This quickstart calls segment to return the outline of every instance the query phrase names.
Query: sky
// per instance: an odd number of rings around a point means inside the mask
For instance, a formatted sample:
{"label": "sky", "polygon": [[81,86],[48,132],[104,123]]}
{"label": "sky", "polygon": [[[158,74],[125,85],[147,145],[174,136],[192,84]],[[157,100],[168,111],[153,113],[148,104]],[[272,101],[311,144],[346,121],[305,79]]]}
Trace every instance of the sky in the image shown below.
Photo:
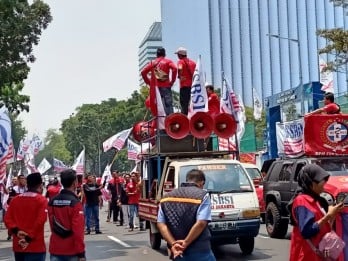
{"label": "sky", "polygon": [[28,130],[29,134],[36,133],[43,138],[49,128],[59,129],[63,120],[68,118],[80,105],[90,103],[96,104],[113,97],[120,101],[129,98],[133,91],[139,89],[138,48],[153,22],[160,21],[160,0],[44,0],[50,6],[53,20],[42,34],[38,45],[34,47],[35,62],[30,64],[31,70],[22,93],[31,97],[29,113],[22,112],[20,118],[23,122],[23,126]]}

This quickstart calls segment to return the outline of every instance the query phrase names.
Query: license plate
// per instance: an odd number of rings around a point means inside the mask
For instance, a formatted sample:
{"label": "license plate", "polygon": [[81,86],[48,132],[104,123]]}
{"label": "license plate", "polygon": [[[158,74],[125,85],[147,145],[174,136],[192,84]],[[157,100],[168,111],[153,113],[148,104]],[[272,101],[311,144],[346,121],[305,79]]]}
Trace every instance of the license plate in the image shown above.
{"label": "license plate", "polygon": [[211,222],[209,225],[210,229],[214,231],[227,230],[235,229],[236,225],[235,222],[231,221],[226,221],[222,222]]}

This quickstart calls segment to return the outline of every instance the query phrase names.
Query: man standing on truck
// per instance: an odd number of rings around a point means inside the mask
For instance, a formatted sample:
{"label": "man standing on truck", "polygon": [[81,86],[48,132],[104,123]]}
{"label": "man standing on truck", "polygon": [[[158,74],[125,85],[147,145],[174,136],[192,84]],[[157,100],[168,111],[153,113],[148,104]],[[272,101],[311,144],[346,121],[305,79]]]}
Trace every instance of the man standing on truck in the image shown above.
{"label": "man standing on truck", "polygon": [[340,113],[340,106],[336,103],[334,101],[334,94],[329,92],[324,94],[324,107],[320,108],[309,113],[308,113],[309,115],[316,114],[336,114]]}
{"label": "man standing on truck", "polygon": [[187,173],[186,179],[186,183],[182,183],[180,187],[166,194],[161,201],[157,221],[157,226],[164,239],[167,241],[168,247],[171,253],[171,257],[174,261],[179,256],[181,261],[192,260],[199,260],[214,261],[216,260],[212,251],[210,241],[211,235],[207,225],[211,220],[211,207],[210,198],[207,192],[203,188],[205,181],[205,176],[203,172],[197,169],[193,169]]}

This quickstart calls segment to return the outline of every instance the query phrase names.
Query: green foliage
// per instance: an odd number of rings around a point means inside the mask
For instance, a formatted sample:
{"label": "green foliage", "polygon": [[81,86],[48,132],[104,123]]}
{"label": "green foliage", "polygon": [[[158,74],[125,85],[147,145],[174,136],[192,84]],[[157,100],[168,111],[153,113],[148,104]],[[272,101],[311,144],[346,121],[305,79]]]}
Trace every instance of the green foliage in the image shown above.
{"label": "green foliage", "polygon": [[11,114],[10,115],[10,116],[12,124],[11,129],[12,127],[12,138],[15,150],[17,151],[20,142],[27,133],[27,130],[22,126],[22,122],[23,121],[19,120]]}
{"label": "green foliage", "polygon": [[34,62],[35,58],[33,54],[33,46],[39,44],[39,38],[43,30],[47,28],[52,19],[49,6],[40,0],[35,0],[30,5],[27,0],[1,0],[0,3],[0,80],[0,101],[6,105],[10,112],[20,112],[24,110],[29,111],[28,103],[30,102],[29,96],[21,94],[23,87],[23,82],[27,77],[30,70],[28,63]]}
{"label": "green foliage", "polygon": [[266,122],[265,113],[266,112],[262,111],[262,115],[261,120],[256,121],[254,118],[253,113],[253,108],[249,107],[245,107],[246,121],[249,122],[254,122],[255,126],[255,135],[257,140],[263,140],[263,133],[266,128]]}
{"label": "green foliage", "polygon": [[317,33],[320,36],[324,38],[328,41],[328,45],[325,47],[319,50],[319,54],[330,54],[334,56],[334,60],[327,62],[327,67],[324,69],[327,71],[339,71],[343,66],[347,64],[348,60],[348,31],[341,28],[336,28],[332,29],[328,29],[318,30]]}

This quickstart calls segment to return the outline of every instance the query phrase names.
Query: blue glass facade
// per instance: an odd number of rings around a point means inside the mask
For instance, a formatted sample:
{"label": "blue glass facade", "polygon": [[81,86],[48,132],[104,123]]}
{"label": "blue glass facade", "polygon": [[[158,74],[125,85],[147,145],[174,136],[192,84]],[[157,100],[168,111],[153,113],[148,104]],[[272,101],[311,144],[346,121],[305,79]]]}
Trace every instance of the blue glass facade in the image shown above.
{"label": "blue glass facade", "polygon": [[[245,104],[250,106],[252,102],[252,86],[264,98],[298,86],[302,83],[315,82],[319,80],[318,56],[318,49],[326,45],[325,39],[319,38],[316,34],[316,29],[333,28],[339,27],[348,29],[348,19],[342,7],[336,7],[327,0],[174,0],[161,0],[162,38],[163,45],[167,50],[167,56],[176,61],[175,50],[180,46],[185,46],[188,50],[188,56],[196,60],[198,55],[202,55],[203,65],[205,69],[207,81],[212,83],[217,87],[221,86],[221,72],[224,71],[226,76],[233,85],[234,90],[243,98]],[[339,94],[347,91],[347,68],[343,68],[343,72],[335,74],[335,93]],[[323,60],[333,59],[323,54]],[[269,36],[274,35],[279,37]]]}

